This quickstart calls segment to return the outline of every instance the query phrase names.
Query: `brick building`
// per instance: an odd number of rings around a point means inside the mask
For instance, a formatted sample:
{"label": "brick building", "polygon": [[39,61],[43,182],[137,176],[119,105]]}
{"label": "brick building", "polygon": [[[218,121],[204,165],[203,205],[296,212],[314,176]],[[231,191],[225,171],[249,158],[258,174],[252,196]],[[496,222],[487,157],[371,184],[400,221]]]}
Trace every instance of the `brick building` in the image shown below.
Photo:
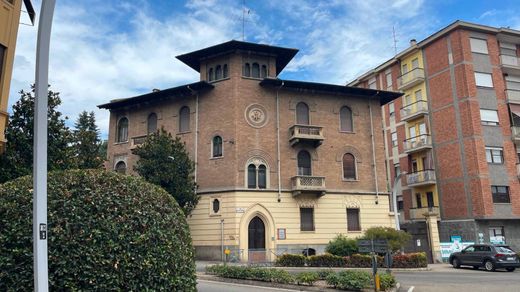
{"label": "brick building", "polygon": [[298,51],[293,49],[236,41],[231,41],[176,57],[181,61],[200,73],[200,81],[164,90],[159,90],[139,96],[111,101],[98,107],[110,110],[110,121],[108,155],[110,169],[131,173],[137,158],[130,152],[150,133],[161,127],[183,140],[196,166],[195,175],[201,200],[188,219],[198,259],[221,259],[223,247],[230,249],[234,255],[242,260],[263,260],[285,250],[300,250],[310,248],[321,253],[328,241],[340,233],[355,237],[371,226],[394,226],[394,215],[389,210],[389,196],[385,172],[381,106],[397,98],[400,94],[386,91],[299,81],[283,80],[276,78]]}
{"label": "brick building", "polygon": [[457,21],[418,43],[412,39],[409,48],[348,84],[368,88],[401,91],[405,94],[395,101],[383,106],[386,163],[389,180],[392,184],[399,173],[403,173],[400,187],[402,195],[398,198],[401,220],[405,229],[412,232],[417,239],[426,237],[434,252],[434,256],[439,257],[437,242],[450,242],[452,236],[461,236],[463,241],[506,243],[520,250],[520,192],[518,159],[520,135],[520,64],[518,56],[520,51],[520,31],[504,28],[497,28]]}

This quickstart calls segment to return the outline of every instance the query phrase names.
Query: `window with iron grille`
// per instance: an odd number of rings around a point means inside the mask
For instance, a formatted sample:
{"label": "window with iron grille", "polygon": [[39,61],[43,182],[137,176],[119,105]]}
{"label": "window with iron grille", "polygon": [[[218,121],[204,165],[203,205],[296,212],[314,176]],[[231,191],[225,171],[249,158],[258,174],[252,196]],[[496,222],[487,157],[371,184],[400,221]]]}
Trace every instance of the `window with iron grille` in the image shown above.
{"label": "window with iron grille", "polygon": [[300,208],[301,229],[301,231],[313,231],[315,230],[314,223],[314,208]]}
{"label": "window with iron grille", "polygon": [[359,209],[357,208],[348,208],[346,209],[347,215],[347,230],[350,231],[361,231],[361,229],[359,217]]}

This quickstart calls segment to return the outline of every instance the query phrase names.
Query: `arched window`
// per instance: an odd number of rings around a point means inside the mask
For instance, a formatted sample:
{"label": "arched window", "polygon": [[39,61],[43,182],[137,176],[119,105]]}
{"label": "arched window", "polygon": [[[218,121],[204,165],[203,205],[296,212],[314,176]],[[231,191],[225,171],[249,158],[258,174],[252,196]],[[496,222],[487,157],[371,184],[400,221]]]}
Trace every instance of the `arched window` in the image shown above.
{"label": "arched window", "polygon": [[155,113],[151,113],[148,117],[147,122],[147,133],[150,134],[154,133],[157,129],[157,116]]}
{"label": "arched window", "polygon": [[347,180],[355,180],[356,178],[356,171],[355,158],[352,154],[348,153],[345,153],[343,157],[343,178]]}
{"label": "arched window", "polygon": [[218,199],[214,199],[212,203],[212,209],[213,213],[218,213],[220,209],[220,201]]}
{"label": "arched window", "polygon": [[267,184],[266,173],[266,166],[264,165],[260,165],[258,168],[258,188],[263,189],[265,189]]}
{"label": "arched window", "polygon": [[115,171],[122,174],[126,174],[126,166],[125,162],[121,161],[117,163],[115,167]]}
{"label": "arched window", "polygon": [[243,76],[248,77],[252,76],[251,75],[250,65],[249,63],[245,63],[243,67]]}
{"label": "arched window", "polygon": [[185,106],[184,106],[180,109],[179,114],[179,132],[188,132],[190,129],[190,111],[189,107]]}
{"label": "arched window", "polygon": [[124,142],[128,141],[128,119],[125,117],[122,118],[118,120],[117,129],[116,142]]}
{"label": "arched window", "polygon": [[223,67],[223,78],[227,78],[229,74],[228,72],[228,68],[227,64],[224,64]]}
{"label": "arched window", "polygon": [[208,81],[213,81],[214,79],[214,73],[213,68],[210,68],[208,72]]}
{"label": "arched window", "polygon": [[353,132],[353,119],[352,112],[350,108],[346,106],[343,106],[340,111],[340,130],[342,131],[349,132]]}
{"label": "arched window", "polygon": [[267,77],[267,67],[266,65],[262,65],[261,70],[261,77],[263,78]]}
{"label": "arched window", "polygon": [[215,136],[212,141],[212,157],[222,157],[223,155],[222,138],[219,136]]}
{"label": "arched window", "polygon": [[251,77],[258,78],[260,77],[260,67],[258,63],[254,63],[253,62],[252,67]]}
{"label": "arched window", "polygon": [[299,102],[296,107],[296,123],[300,125],[309,125],[310,122],[309,117],[309,108],[306,103],[302,102]]}
{"label": "arched window", "polygon": [[250,164],[248,167],[248,188],[256,188],[257,184],[256,166],[254,164]]}
{"label": "arched window", "polygon": [[215,79],[218,80],[222,79],[222,69],[221,65],[218,65],[215,70]]}
{"label": "arched window", "polygon": [[301,150],[298,154],[297,158],[298,168],[298,175],[305,175],[309,176],[312,175],[311,164],[311,158],[310,153],[304,150]]}

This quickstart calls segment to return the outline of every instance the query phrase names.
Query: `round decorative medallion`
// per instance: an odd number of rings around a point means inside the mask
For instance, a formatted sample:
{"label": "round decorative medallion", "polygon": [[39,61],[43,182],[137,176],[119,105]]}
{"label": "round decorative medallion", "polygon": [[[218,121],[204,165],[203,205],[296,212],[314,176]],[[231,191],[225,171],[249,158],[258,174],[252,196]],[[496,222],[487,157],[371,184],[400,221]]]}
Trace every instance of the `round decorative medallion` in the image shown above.
{"label": "round decorative medallion", "polygon": [[264,127],[267,122],[267,115],[266,111],[264,107],[258,104],[252,104],[246,108],[245,115],[246,120],[251,127],[259,128]]}

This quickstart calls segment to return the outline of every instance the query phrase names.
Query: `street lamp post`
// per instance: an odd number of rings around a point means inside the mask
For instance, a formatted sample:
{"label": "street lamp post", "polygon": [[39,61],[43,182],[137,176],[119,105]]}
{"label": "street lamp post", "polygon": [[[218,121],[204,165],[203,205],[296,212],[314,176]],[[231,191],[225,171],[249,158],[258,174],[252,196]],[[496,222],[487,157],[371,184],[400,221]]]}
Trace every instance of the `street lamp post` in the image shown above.
{"label": "street lamp post", "polygon": [[34,291],[41,292],[48,292],[48,261],[47,230],[47,141],[48,131],[47,127],[48,111],[48,73],[50,38],[55,0],[43,0],[41,5],[40,18],[38,28],[36,59],[34,129],[33,162],[33,236],[34,276]]}

